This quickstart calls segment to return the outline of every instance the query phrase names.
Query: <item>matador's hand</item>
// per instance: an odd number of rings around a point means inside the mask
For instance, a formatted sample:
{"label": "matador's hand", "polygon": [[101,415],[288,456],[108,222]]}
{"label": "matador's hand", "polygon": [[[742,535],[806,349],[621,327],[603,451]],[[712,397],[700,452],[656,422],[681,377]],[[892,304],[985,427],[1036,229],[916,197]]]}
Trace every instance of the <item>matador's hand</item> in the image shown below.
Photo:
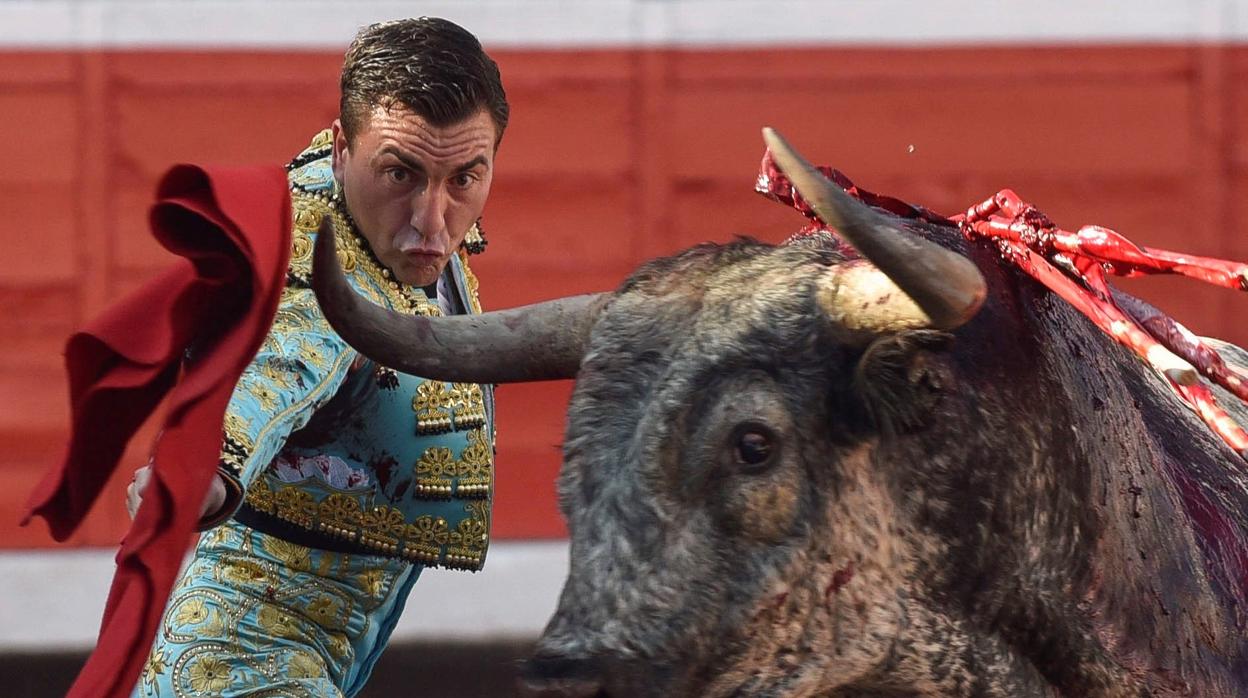
{"label": "matador's hand", "polygon": [[[133,478],[127,489],[126,505],[130,518],[134,518],[141,503],[143,494],[149,484],[151,475],[151,467],[150,463],[136,470]],[[220,476],[213,478],[212,482],[199,514],[201,520],[209,514],[217,512],[224,505],[226,497],[226,487]]]}

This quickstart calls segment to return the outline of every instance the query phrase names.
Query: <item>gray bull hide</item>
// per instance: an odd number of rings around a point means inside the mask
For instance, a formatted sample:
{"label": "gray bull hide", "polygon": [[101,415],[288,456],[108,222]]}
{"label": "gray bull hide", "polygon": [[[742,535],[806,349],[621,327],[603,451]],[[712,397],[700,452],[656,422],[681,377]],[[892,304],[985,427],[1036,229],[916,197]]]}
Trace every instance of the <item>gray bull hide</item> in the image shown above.
{"label": "gray bull hide", "polygon": [[[827,274],[857,264],[855,253],[827,235],[778,246],[746,240],[698,247],[641,266],[614,294],[568,301],[591,311],[576,315],[577,382],[569,407],[558,492],[571,540],[570,572],[558,605],[527,667],[527,688],[537,696],[1044,696],[1245,695],[1248,691],[1245,631],[1245,516],[1248,494],[1239,459],[1172,395],[1150,370],[1058,298],[1000,261],[992,248],[965,243],[954,228],[877,214],[893,227],[966,256],[981,270],[989,292],[977,315],[951,332],[911,326],[850,331],[845,318],[827,310]],[[318,244],[317,286],[328,316],[349,340],[388,363],[436,349],[443,326],[420,319],[409,334],[386,328],[397,319],[370,314],[371,330],[351,323],[370,311],[331,287],[332,257]],[[553,332],[540,310],[521,309],[496,318],[502,333]],[[1222,346],[1229,361],[1245,366],[1244,353]],[[1233,398],[1219,392],[1223,404],[1246,417]],[[388,334],[386,348],[360,333]],[[551,376],[526,368],[518,378]],[[477,378],[447,369],[446,379]]]}

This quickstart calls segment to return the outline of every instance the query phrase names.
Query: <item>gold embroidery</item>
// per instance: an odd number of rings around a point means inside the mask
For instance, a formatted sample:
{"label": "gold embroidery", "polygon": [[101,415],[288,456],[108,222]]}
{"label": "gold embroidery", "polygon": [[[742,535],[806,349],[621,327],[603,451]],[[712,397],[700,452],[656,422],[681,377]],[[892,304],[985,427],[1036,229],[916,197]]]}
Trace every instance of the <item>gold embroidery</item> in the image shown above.
{"label": "gold embroidery", "polygon": [[492,478],[493,450],[484,428],[478,428],[468,434],[469,445],[462,452],[457,474],[456,495],[467,498],[487,497],[491,490]]}
{"label": "gold embroidery", "polygon": [[260,409],[267,413],[275,411],[278,404],[279,396],[267,383],[250,378],[245,377],[243,383],[248,394],[255,398]]}
{"label": "gold embroidery", "polygon": [[196,625],[202,623],[208,619],[209,612],[203,600],[198,598],[189,600],[180,607],[174,617],[174,622],[180,625]]}
{"label": "gold embroidery", "polygon": [[219,568],[223,578],[239,586],[262,587],[269,583],[269,576],[264,566],[257,562],[244,558],[237,559],[226,559],[221,562]]}
{"label": "gold embroidery", "polygon": [[406,520],[403,514],[399,509],[383,505],[379,505],[362,513],[360,517],[360,527],[359,538],[360,542],[392,556],[398,552],[400,539]]}
{"label": "gold embroidery", "polygon": [[227,432],[230,436],[240,443],[250,448],[252,445],[247,435],[249,424],[246,418],[236,413],[231,412],[226,415],[224,421],[224,425]]}
{"label": "gold embroidery", "polygon": [[421,498],[444,499],[450,499],[452,492],[453,477],[456,475],[457,465],[452,452],[449,448],[439,447],[431,447],[424,452],[416,464],[416,495]]}
{"label": "gold embroidery", "polygon": [[153,687],[159,675],[163,675],[168,669],[168,663],[170,659],[169,652],[161,650],[154,649],[150,655],[144,666],[142,677],[143,683]]}
{"label": "gold embroidery", "polygon": [[275,495],[275,503],[278,510],[284,513],[284,518],[306,528],[311,528],[316,515],[317,504],[311,493],[299,488],[291,487],[283,487]]}
{"label": "gold embroidery", "polygon": [[340,660],[348,657],[351,651],[349,642],[345,635],[340,633],[333,633],[329,635],[329,648],[331,653]]}
{"label": "gold embroidery", "polygon": [[[444,518],[424,515],[408,523],[400,509],[383,505],[365,509],[357,500],[341,494],[332,494],[317,506],[309,493],[294,485],[282,483],[274,490],[266,479],[260,478],[247,490],[247,503],[255,509],[308,529],[322,532],[352,541],[369,551],[420,563],[474,570],[479,569],[484,558],[488,537],[489,503],[484,499],[467,503],[464,510],[471,518],[461,522],[452,531]],[[265,549],[297,569],[306,569],[305,547],[265,537]],[[282,545],[289,546],[290,551],[283,551]],[[479,437],[486,444],[483,431]]]}
{"label": "gold embroidery", "polygon": [[378,597],[382,596],[385,586],[384,582],[386,578],[382,570],[378,569],[370,569],[362,572],[357,576],[358,583],[361,589],[368,595],[374,597]]}
{"label": "gold embroidery", "polygon": [[427,565],[437,561],[441,556],[442,548],[449,540],[448,522],[443,518],[426,515],[418,518],[413,525],[415,534],[412,540],[405,545],[404,556]]}
{"label": "gold embroidery", "polygon": [[331,597],[322,595],[318,597],[308,605],[307,614],[322,627],[331,628],[338,628],[343,626],[341,605]]}
{"label": "gold embroidery", "polygon": [[338,536],[353,540],[356,536],[355,529],[347,525],[358,525],[361,511],[359,502],[355,499],[341,494],[330,494],[318,507],[321,529],[326,530]]}
{"label": "gold embroidery", "polygon": [[295,379],[298,374],[294,369],[291,361],[274,357],[259,363],[259,370],[262,377],[281,390],[289,390],[295,383]]}
{"label": "gold embroidery", "polygon": [[465,498],[476,498],[489,497],[492,481],[493,449],[483,426],[467,433],[468,444],[464,449],[459,460],[455,459],[451,449],[443,447],[431,447],[425,450],[415,465],[416,482],[415,495],[423,499],[449,499],[453,496]]}
{"label": "gold embroidery", "polygon": [[486,420],[484,397],[479,384],[454,383],[451,392],[453,397],[455,429],[459,430],[474,429],[483,426]]}
{"label": "gold embroidery", "polygon": [[282,354],[282,347],[277,341],[281,336],[299,334],[314,329],[319,318],[319,306],[316,305],[314,297],[307,289],[293,289],[288,287],[283,289],[278,310],[276,311],[269,336],[275,339],[275,348],[272,353]]}
{"label": "gold embroidery", "polygon": [[206,547],[213,548],[224,545],[231,540],[234,536],[233,530],[229,527],[219,526],[202,535],[201,540]]}
{"label": "gold embroidery", "polygon": [[267,603],[262,603],[257,614],[257,622],[265,631],[279,638],[298,639],[303,637],[305,633],[299,626],[299,620],[292,614],[280,607]]}
{"label": "gold embroidery", "polygon": [[270,332],[264,339],[260,351],[268,353],[279,353],[281,350],[281,346],[276,336]]}
{"label": "gold embroidery", "polygon": [[255,447],[249,435],[249,423],[243,416],[228,410],[224,418],[222,451],[220,460],[223,465],[237,476],[241,473],[247,459]]}
{"label": "gold embroidery", "polygon": [[291,569],[307,572],[311,566],[311,552],[309,548],[271,536],[265,536],[262,541],[262,546],[265,551],[282,562]]}
{"label": "gold embroidery", "polygon": [[163,618],[163,636],[167,641],[183,643],[192,641],[198,638],[217,637],[225,637],[227,629],[224,616],[231,616],[230,604],[218,592],[192,588],[192,590],[184,593],[171,600]]}
{"label": "gold embroidery", "polygon": [[468,293],[468,300],[471,311],[476,314],[482,313],[482,308],[479,297],[479,281],[475,274],[471,269],[468,263],[468,254],[461,249],[458,253],[461,262]]}
{"label": "gold embroidery", "polygon": [[[376,259],[340,201],[328,191],[311,191],[301,186],[324,186],[324,167],[309,164],[327,154],[315,144],[290,163],[293,228],[289,274],[292,280],[285,290],[275,328],[289,330],[293,336],[281,340],[296,347],[303,362],[320,369],[330,361],[326,353],[298,335],[307,329],[323,329],[325,324],[306,285],[311,275],[313,240],[324,218],[330,218],[339,258],[358,292],[373,302],[405,313],[434,316],[442,313],[420,290],[400,283]],[[335,493],[318,502],[312,494],[295,485],[258,478],[249,485],[245,497],[251,508],[295,525],[350,541],[369,551],[424,563],[478,569],[484,556],[489,512],[487,505],[464,510],[480,521],[466,528],[461,521],[453,531],[445,519],[426,516],[407,523],[402,510],[387,506],[369,506],[369,500]],[[413,402],[419,434],[481,429],[486,420],[484,394],[479,385],[422,381]],[[483,430],[477,437],[469,436],[469,445],[461,462],[442,455],[428,474],[444,481],[433,484],[460,492],[466,497],[487,497],[492,477],[492,452]],[[260,370],[279,390],[296,380],[298,373],[283,366],[268,366]],[[479,313],[478,283],[461,252],[469,305]],[[256,438],[257,442],[296,405],[269,420]],[[319,385],[299,407],[305,406],[323,389]],[[336,374],[345,357],[336,357],[331,373]],[[239,570],[234,573],[246,578],[250,570]],[[329,142],[327,134],[317,139]]]}
{"label": "gold embroidery", "polygon": [[412,406],[417,418],[416,433],[420,435],[439,434],[451,431],[452,424],[450,410],[455,404],[455,394],[446,389],[446,384],[440,381],[426,380],[419,385],[412,401]]}
{"label": "gold embroidery", "polygon": [[225,622],[220,612],[214,611],[210,613],[208,621],[199,629],[197,634],[202,638],[220,638],[226,636],[226,631]]}
{"label": "gold embroidery", "polygon": [[320,200],[312,196],[305,196],[296,198],[292,196],[292,241],[290,266],[300,272],[311,266],[313,247],[311,233],[318,231],[322,218],[330,213],[327,205],[318,205]]}
{"label": "gold embroidery", "polygon": [[470,502],[464,507],[469,516],[459,522],[456,533],[451,536],[452,541],[446,552],[446,564],[450,567],[475,569],[480,567],[488,542],[489,519],[488,521],[489,504],[484,501]]}
{"label": "gold embroidery", "polygon": [[318,369],[324,369],[328,362],[328,359],[323,350],[319,345],[301,336],[298,340],[299,349],[298,350],[299,355],[311,366]]}
{"label": "gold embroidery", "polygon": [[326,675],[326,669],[323,662],[314,657],[309,653],[302,651],[294,651],[289,664],[288,673],[291,678],[298,679],[305,679],[318,678]]}
{"label": "gold embroidery", "polygon": [[467,230],[462,245],[462,250],[469,254],[480,254],[484,252],[487,243],[480,225],[480,218]]}
{"label": "gold embroidery", "polygon": [[440,434],[455,430],[467,430],[483,426],[486,421],[484,396],[480,385],[463,383],[446,384],[440,381],[427,380],[419,384],[411,405],[416,414],[416,434],[421,435]]}
{"label": "gold embroidery", "polygon": [[328,147],[333,143],[332,129],[323,129],[315,135],[307,148],[306,147],[304,152]]}
{"label": "gold embroidery", "polygon": [[309,259],[313,248],[311,238],[300,230],[292,235],[291,262],[304,262]]}
{"label": "gold embroidery", "polygon": [[224,661],[215,657],[204,657],[191,663],[188,668],[188,677],[190,686],[196,693],[219,693],[229,686],[231,678],[230,666]]}

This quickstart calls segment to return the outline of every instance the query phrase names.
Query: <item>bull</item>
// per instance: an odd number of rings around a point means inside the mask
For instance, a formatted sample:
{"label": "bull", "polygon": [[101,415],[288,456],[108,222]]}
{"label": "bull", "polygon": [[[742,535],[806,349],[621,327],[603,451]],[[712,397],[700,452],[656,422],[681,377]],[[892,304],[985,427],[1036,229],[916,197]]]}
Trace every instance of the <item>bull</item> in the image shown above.
{"label": "bull", "polygon": [[[852,200],[773,136],[773,152],[800,192],[861,254],[822,234],[778,246],[747,240],[699,246],[643,265],[613,293],[570,298],[472,317],[425,318],[397,316],[357,298],[339,272],[330,233],[317,236],[315,287],[330,323],[366,356],[404,372],[447,380],[497,383],[575,377],[557,492],[570,535],[570,570],[559,603],[524,671],[529,692],[557,696],[1228,696],[1248,694],[1245,526],[1248,492],[1240,457],[1214,436],[1138,358],[1111,341],[1054,295],[999,260],[991,246],[966,242],[953,228],[894,216]],[[1248,365],[1244,351],[1217,344],[1228,363]],[[1222,396],[1236,418],[1248,416],[1235,400]]]}

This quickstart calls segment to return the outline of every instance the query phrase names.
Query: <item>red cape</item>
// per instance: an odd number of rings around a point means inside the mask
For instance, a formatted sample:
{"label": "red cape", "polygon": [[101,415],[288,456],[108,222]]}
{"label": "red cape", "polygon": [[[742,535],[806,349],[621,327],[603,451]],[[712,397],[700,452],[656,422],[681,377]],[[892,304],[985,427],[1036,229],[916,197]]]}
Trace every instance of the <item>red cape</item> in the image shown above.
{"label": "red cape", "polygon": [[[152,477],[137,515],[121,546],[97,646],[68,694],[69,698],[128,698],[140,675],[219,459],[225,409],[240,375],[262,345],[276,311],[288,264],[291,230],[289,190],[283,168],[205,169],[186,165],[174,167],[162,178],[150,216],[152,233],[163,246],[185,259],[69,338],[65,351],[71,393],[72,429],[64,462],[49,472],[33,493],[23,523],[38,515],[46,519],[56,540],[64,540],[77,528],[115,469],[129,439],[162,400],[169,400],[161,436],[155,450]],[[182,366],[188,348],[193,348],[193,360]]]}

